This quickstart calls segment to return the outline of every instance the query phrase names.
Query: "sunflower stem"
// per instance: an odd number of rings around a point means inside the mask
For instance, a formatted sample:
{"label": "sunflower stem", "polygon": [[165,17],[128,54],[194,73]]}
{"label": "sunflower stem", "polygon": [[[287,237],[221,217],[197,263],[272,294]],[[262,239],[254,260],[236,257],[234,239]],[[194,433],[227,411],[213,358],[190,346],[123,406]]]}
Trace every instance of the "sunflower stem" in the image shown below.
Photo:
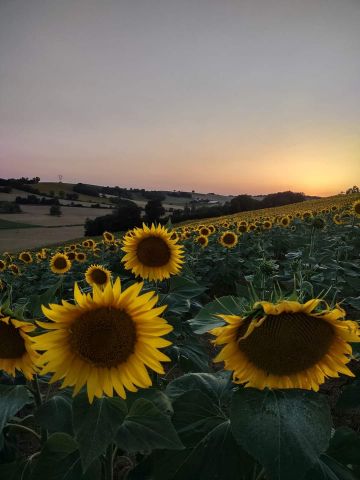
{"label": "sunflower stem", "polygon": [[42,404],[42,399],[38,377],[36,374],[32,383],[34,388],[32,390],[34,394],[35,404],[36,402],[37,407],[41,406]]}
{"label": "sunflower stem", "polygon": [[113,446],[114,445],[110,444],[107,449],[105,457],[105,479],[108,480],[113,480],[113,462],[114,458],[113,453]]}
{"label": "sunflower stem", "polygon": [[25,432],[30,433],[34,436],[40,441],[41,441],[41,436],[35,431],[29,427],[25,426],[21,424],[11,423],[7,423],[5,428],[9,427],[20,430]]}
{"label": "sunflower stem", "polygon": [[[33,384],[34,390],[33,388],[34,397],[37,408],[39,408],[42,404],[43,403],[42,398],[40,387],[39,380],[37,375],[34,376]],[[41,442],[44,443],[47,441],[48,435],[47,430],[45,429],[41,429]]]}
{"label": "sunflower stem", "polygon": [[254,474],[254,480],[260,480],[264,478],[265,470],[263,467],[257,475],[256,472],[257,474],[257,470],[255,467]]}

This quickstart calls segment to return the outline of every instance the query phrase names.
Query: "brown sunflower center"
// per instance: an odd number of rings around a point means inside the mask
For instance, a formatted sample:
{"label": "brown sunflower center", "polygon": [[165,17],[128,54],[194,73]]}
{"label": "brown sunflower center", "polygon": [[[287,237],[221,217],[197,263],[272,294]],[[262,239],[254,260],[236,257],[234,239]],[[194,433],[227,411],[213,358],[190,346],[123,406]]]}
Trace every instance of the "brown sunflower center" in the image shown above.
{"label": "brown sunflower center", "polygon": [[134,351],[136,340],[136,331],[134,323],[131,317],[125,311],[103,307],[85,313],[75,320],[72,326],[71,331],[70,343],[72,350],[82,357],[86,361],[91,363],[98,367],[105,367],[109,368],[114,367],[124,362]]}
{"label": "brown sunflower center", "polygon": [[91,271],[91,278],[93,282],[99,285],[103,285],[107,283],[108,277],[105,271],[104,271],[101,269],[97,268]]}
{"label": "brown sunflower center", "polygon": [[233,234],[229,233],[223,236],[223,242],[228,245],[232,245],[235,241],[235,238]]}
{"label": "brown sunflower center", "polygon": [[28,262],[29,262],[31,258],[29,254],[27,253],[23,253],[21,257],[23,261]]}
{"label": "brown sunflower center", "polygon": [[[269,374],[280,375],[291,375],[307,369],[318,363],[329,350],[335,335],[333,328],[328,322],[302,313],[283,313],[279,315],[268,315],[263,324],[255,329],[248,337],[238,342],[239,348],[253,365]],[[246,332],[251,321],[247,319],[238,331],[238,337],[242,337]]]}
{"label": "brown sunflower center", "polygon": [[53,264],[55,268],[61,270],[67,267],[67,263],[66,258],[62,257],[64,256],[60,256],[54,259],[54,264]]}
{"label": "brown sunflower center", "polygon": [[171,257],[171,253],[169,248],[166,242],[162,238],[154,236],[150,236],[140,241],[137,247],[137,256],[140,262],[144,265],[150,267],[160,267],[166,265],[169,261]]}
{"label": "brown sunflower center", "polygon": [[0,358],[5,359],[13,359],[22,357],[26,351],[24,339],[21,336],[18,330],[12,325],[5,324],[4,322],[0,322]]}
{"label": "brown sunflower center", "polygon": [[358,214],[360,215],[360,202],[359,202],[355,204],[354,207],[354,211]]}
{"label": "brown sunflower center", "polygon": [[199,237],[198,242],[202,245],[204,245],[206,242],[206,238],[202,237]]}

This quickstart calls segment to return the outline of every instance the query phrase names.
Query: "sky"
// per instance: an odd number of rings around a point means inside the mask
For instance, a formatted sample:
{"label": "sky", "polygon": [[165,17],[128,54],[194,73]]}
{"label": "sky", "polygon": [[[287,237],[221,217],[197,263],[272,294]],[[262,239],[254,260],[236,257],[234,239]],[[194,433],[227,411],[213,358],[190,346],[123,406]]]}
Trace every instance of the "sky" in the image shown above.
{"label": "sky", "polygon": [[60,174],[65,182],[78,182],[129,187],[237,194],[243,193],[260,194],[287,190],[302,191],[310,195],[332,195],[360,182],[360,0],[0,0],[0,177],[39,176],[44,181],[57,181]]}

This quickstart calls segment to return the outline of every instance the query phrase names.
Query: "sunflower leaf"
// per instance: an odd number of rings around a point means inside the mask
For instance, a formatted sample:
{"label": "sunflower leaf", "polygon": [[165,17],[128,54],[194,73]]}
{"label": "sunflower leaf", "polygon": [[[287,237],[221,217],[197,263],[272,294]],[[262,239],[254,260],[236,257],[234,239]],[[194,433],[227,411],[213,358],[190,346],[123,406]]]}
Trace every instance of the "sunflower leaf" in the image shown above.
{"label": "sunflower leaf", "polygon": [[36,422],[42,427],[47,429],[50,433],[63,432],[71,434],[73,433],[72,422],[72,399],[63,395],[55,395],[50,399],[39,407],[34,413]]}
{"label": "sunflower leaf", "polygon": [[218,314],[233,315],[240,315],[244,307],[243,301],[240,297],[230,296],[225,296],[216,299],[208,304],[192,319],[188,321],[194,332],[198,334],[202,334],[207,332],[213,328],[224,325],[225,321],[217,316]]}
{"label": "sunflower leaf", "polygon": [[208,480],[228,480],[249,478],[248,474],[253,470],[254,462],[236,442],[231,431],[229,418],[227,414],[229,401],[231,400],[231,385],[228,381],[228,375],[194,374],[188,374],[173,381],[168,387],[167,393],[175,399],[173,404],[174,410],[173,422],[186,449],[180,452],[167,451],[155,452],[152,457],[153,475],[154,480],[197,480],[201,478]]}
{"label": "sunflower leaf", "polygon": [[7,421],[26,405],[32,402],[32,397],[28,389],[23,385],[10,386],[8,385],[0,385],[0,448],[2,447],[3,439],[2,435],[2,431]]}
{"label": "sunflower leaf", "polygon": [[128,414],[116,435],[116,442],[119,447],[127,452],[132,453],[142,451],[148,452],[154,449],[166,448],[178,450],[184,448],[168,415],[163,413],[155,406],[153,402],[143,398],[138,398],[131,406]]}
{"label": "sunflower leaf", "polygon": [[312,466],[316,464],[321,453],[325,451],[329,443],[331,431],[331,419],[329,406],[324,398],[312,392],[307,392],[296,390],[265,390],[245,389],[241,388],[234,394],[230,416],[233,433],[238,443],[264,467],[270,479],[279,480],[301,480]]}
{"label": "sunflower leaf", "polygon": [[78,445],[74,439],[69,435],[64,433],[55,433],[49,437],[42,450],[34,466],[29,480],[100,480],[101,476],[101,465],[99,460],[95,459],[87,469],[86,473],[82,473],[81,461],[78,449]]}
{"label": "sunflower leaf", "polygon": [[113,398],[103,397],[99,399],[95,399],[93,403],[89,404],[86,393],[83,393],[75,397],[73,404],[73,424],[76,441],[78,442],[83,471],[86,471],[90,464],[104,452],[109,444],[113,441],[126,415],[127,410],[126,403],[119,398]]}

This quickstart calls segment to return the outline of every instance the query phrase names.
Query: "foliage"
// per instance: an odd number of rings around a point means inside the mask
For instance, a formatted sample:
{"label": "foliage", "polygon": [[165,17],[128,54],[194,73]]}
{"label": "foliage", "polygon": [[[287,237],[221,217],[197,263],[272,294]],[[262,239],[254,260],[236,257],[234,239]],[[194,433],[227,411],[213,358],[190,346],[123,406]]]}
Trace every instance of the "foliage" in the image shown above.
{"label": "foliage", "polygon": [[52,205],[49,210],[49,214],[53,216],[60,216],[62,215],[62,211],[61,210],[60,205]]}
{"label": "foliage", "polygon": [[160,199],[150,199],[145,206],[146,222],[151,223],[159,222],[160,218],[161,217],[165,214],[165,210]]}
{"label": "foliage", "polygon": [[[163,317],[174,327],[168,338],[173,344],[163,350],[172,360],[162,373],[151,372],[152,387],[128,393],[126,398],[104,396],[89,404],[84,388],[74,398],[70,387],[61,388],[61,382],[49,383],[49,374],[37,375],[31,382],[18,373],[14,378],[0,372],[0,478],[15,480],[108,480],[113,479],[152,480],[354,480],[360,476],[360,441],[358,416],[360,407],[359,344],[353,344],[352,370],[358,375],[354,378],[342,376],[324,385],[319,393],[295,389],[258,390],[233,383],[232,374],[211,362],[219,351],[210,341],[209,330],[224,325],[224,320],[219,315],[245,315],[252,311],[254,302],[261,300],[297,299],[302,303],[311,298],[323,298],[331,308],[340,303],[352,320],[360,320],[360,303],[359,220],[351,214],[351,203],[359,198],[347,195],[326,201],[304,202],[284,207],[228,216],[180,226],[173,230],[184,246],[185,260],[181,275],[156,283],[144,281],[144,292],[158,290],[158,306],[167,305]],[[2,312],[9,312],[18,319],[45,320],[40,306],[67,300],[73,302],[73,287],[75,280],[85,293],[91,292],[83,276],[90,264],[97,263],[109,269],[114,277],[119,276],[125,289],[137,281],[120,261],[123,255],[121,238],[94,240],[90,244],[78,243],[32,253],[35,261],[24,265],[9,253],[1,257],[6,265],[15,261],[22,273],[16,276],[8,267],[1,274],[2,287],[1,298]],[[73,251],[86,253],[86,259],[83,263],[73,260],[71,271],[57,277],[49,269],[49,256],[59,251],[69,253]],[[219,235],[229,229],[239,234],[239,242],[233,249],[226,249],[219,244]],[[201,225],[215,228],[208,236],[208,245],[203,249],[196,241]],[[120,204],[109,222],[123,219],[130,204],[123,204],[125,211]],[[240,234],[238,230],[242,222],[255,227]],[[281,226],[280,220],[284,215],[291,220],[288,227]]]}
{"label": "foliage", "polygon": [[0,201],[0,213],[21,213],[22,210],[21,209],[19,205],[15,203],[6,201]]}
{"label": "foliage", "polygon": [[93,220],[87,219],[85,223],[85,235],[97,235],[101,234],[105,231],[115,232],[118,231],[125,231],[141,224],[141,209],[133,202],[129,200],[123,200],[117,203],[117,206],[113,213],[113,214],[97,217]]}

